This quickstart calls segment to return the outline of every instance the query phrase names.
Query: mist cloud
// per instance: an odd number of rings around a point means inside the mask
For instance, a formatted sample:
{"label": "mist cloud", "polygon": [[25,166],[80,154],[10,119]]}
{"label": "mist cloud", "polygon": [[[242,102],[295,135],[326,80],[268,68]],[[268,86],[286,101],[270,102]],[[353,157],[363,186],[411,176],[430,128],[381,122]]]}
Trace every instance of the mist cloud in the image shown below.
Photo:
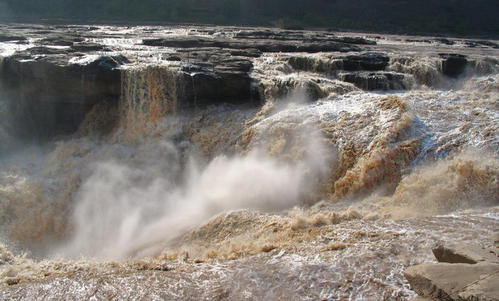
{"label": "mist cloud", "polygon": [[310,142],[311,150],[300,162],[283,162],[259,150],[253,150],[245,155],[228,156],[222,155],[216,157],[207,164],[198,163],[191,154],[183,164],[181,150],[170,142],[161,142],[140,158],[136,158],[135,164],[112,161],[105,161],[94,164],[92,175],[85,181],[77,194],[73,217],[74,231],[71,241],[55,252],[65,257],[89,256],[99,258],[123,259],[139,255],[150,255],[161,251],[161,246],[165,243],[216,214],[230,210],[247,208],[269,212],[289,208],[299,203],[314,185],[310,182],[316,181],[322,172],[321,166],[326,166],[315,150],[321,148],[316,144]]}

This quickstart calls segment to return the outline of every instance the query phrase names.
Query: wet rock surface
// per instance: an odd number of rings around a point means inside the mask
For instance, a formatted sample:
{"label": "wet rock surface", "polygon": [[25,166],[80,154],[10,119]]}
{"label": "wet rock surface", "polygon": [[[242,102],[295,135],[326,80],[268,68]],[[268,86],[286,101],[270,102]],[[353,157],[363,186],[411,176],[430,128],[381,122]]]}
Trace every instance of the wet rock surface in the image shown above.
{"label": "wet rock surface", "polygon": [[450,244],[446,245],[440,244],[431,249],[433,253],[439,262],[456,263],[465,263],[474,264],[487,261],[495,263],[499,263],[499,259],[498,254],[492,250],[485,249],[475,246],[471,245],[455,244]]}
{"label": "wet rock surface", "polygon": [[359,71],[363,70],[368,71],[372,71],[385,70],[388,64],[389,60],[390,60],[388,56],[382,53],[366,53],[359,55],[352,55],[346,56],[343,60],[343,69],[347,71]]}
{"label": "wet rock surface", "polygon": [[393,72],[356,72],[354,73],[344,73],[340,74],[339,78],[343,81],[347,82],[352,83],[357,87],[361,89],[366,91],[381,90],[404,90],[410,86],[404,82],[405,78],[404,74],[397,73]]}
{"label": "wet rock surface", "polygon": [[403,273],[411,285],[411,289],[415,291],[422,297],[438,300],[499,300],[499,251],[496,245],[494,249],[485,249],[475,245],[457,244],[444,245],[440,244],[433,248],[433,253],[440,263],[426,263],[410,267]]}
{"label": "wet rock surface", "polygon": [[110,57],[102,56],[90,63],[85,65],[74,64],[63,66],[54,63],[50,56],[59,57],[67,55],[55,49],[36,47],[32,54],[36,53],[43,57],[34,61],[22,54],[13,56],[4,59],[0,71],[2,80],[9,99],[14,100],[11,104],[12,112],[19,117],[15,126],[17,137],[32,137],[34,131],[36,139],[43,139],[54,135],[74,132],[93,105],[100,101],[109,100],[117,103],[120,94],[121,80],[120,71],[116,68],[121,62],[121,57]]}
{"label": "wet rock surface", "polygon": [[[270,97],[285,96],[295,89],[303,86],[307,97],[313,101],[331,94],[359,89],[368,91],[409,89],[418,84],[438,85],[445,81],[438,78],[457,78],[474,67],[494,73],[498,63],[480,64],[482,57],[497,56],[496,43],[488,41],[433,38],[415,38],[403,43],[399,37],[322,31],[286,30],[259,28],[188,27],[184,26],[162,27],[11,25],[0,25],[0,78],[16,108],[17,120],[28,114],[32,123],[16,125],[19,136],[36,136],[41,139],[74,132],[85,115],[95,104],[105,101],[118,104],[123,96],[120,88],[123,84],[124,73],[151,66],[164,70],[170,79],[160,90],[177,109],[220,103],[239,103],[260,104]],[[311,80],[282,80],[286,77],[298,76],[300,72],[310,73]],[[423,60],[429,61],[429,67],[421,68],[416,64]],[[42,128],[40,120],[49,120]],[[277,91],[269,86],[279,87]]]}
{"label": "wet rock surface", "polygon": [[[206,27],[173,27],[53,26],[19,25],[0,27],[9,36],[25,36],[27,40],[0,43],[2,73],[0,96],[11,108],[0,105],[0,141],[11,142],[11,125],[28,137],[70,133],[88,110],[76,133],[41,145],[51,149],[41,155],[38,149],[12,152],[20,158],[6,158],[0,165],[0,216],[3,233],[34,253],[28,258],[0,244],[0,299],[66,299],[319,300],[407,300],[416,296],[402,274],[406,267],[432,261],[431,247],[436,240],[491,246],[488,237],[497,227],[498,127],[497,116],[497,50],[487,45],[468,47],[465,40],[415,37],[411,42],[404,37],[300,31]],[[443,73],[441,53],[466,55],[466,71],[456,79]],[[457,294],[474,296],[493,288],[495,278],[485,278]],[[454,263],[457,273],[489,271],[482,261],[474,265]],[[303,40],[306,47],[329,43],[339,51],[295,51]],[[144,45],[144,40],[183,42],[183,47]],[[415,274],[424,292],[433,273]],[[440,281],[431,292],[455,296]],[[484,151],[477,154],[459,154],[470,146]],[[13,111],[18,122],[6,122]],[[455,157],[439,160],[452,151]],[[470,71],[478,75],[466,78]]]}
{"label": "wet rock surface", "polygon": [[421,295],[432,298],[436,300],[499,300],[499,290],[490,283],[498,283],[499,279],[499,265],[482,263],[474,265],[440,263],[438,264],[424,264],[409,268],[405,271],[405,275],[411,285],[411,288]]}
{"label": "wet rock surface", "polygon": [[467,65],[467,60],[466,56],[458,54],[440,54],[440,56],[444,59],[442,62],[442,72],[447,76],[456,78],[464,72]]}
{"label": "wet rock surface", "polygon": [[0,42],[17,41],[25,41],[27,40],[26,37],[20,36],[11,35],[7,34],[0,34]]}
{"label": "wet rock surface", "polygon": [[194,37],[174,37],[176,38],[158,39],[147,39],[143,40],[143,45],[151,46],[183,48],[216,47],[234,49],[241,49],[254,48],[263,52],[302,52],[313,53],[325,51],[329,52],[332,51],[346,52],[353,51],[358,51],[362,48],[344,42],[330,41],[315,41],[293,40],[282,40],[276,39],[269,43],[269,40],[251,40],[247,41],[243,40],[225,39],[213,39]]}

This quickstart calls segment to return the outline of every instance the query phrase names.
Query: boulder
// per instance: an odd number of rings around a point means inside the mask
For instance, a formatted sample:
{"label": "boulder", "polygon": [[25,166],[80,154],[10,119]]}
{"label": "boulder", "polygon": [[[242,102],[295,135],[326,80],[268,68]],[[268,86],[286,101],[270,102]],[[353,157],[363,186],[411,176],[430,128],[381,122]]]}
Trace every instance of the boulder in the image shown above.
{"label": "boulder", "polygon": [[0,32],[0,42],[4,42],[19,41],[26,41],[27,39],[26,37],[22,36],[13,35],[7,34],[1,34]]}
{"label": "boulder", "polygon": [[[73,133],[93,105],[103,100],[118,103],[121,91],[121,73],[118,67],[127,60],[121,56],[111,57],[101,57],[87,64],[69,64],[66,50],[36,47],[24,53],[4,58],[0,63],[0,79],[9,99],[13,100],[10,110],[17,121],[13,127],[17,137],[34,139],[40,141],[57,135]],[[42,53],[46,54],[38,58],[34,56]]]}
{"label": "boulder", "polygon": [[103,45],[95,43],[81,43],[77,42],[79,43],[75,43],[70,47],[75,51],[84,52],[103,51],[110,51],[108,48]]}
{"label": "boulder", "polygon": [[404,273],[412,289],[417,292],[420,296],[437,300],[463,300],[484,301],[499,300],[499,260],[496,242],[499,238],[499,231],[492,236],[492,240],[496,248],[488,250],[477,246],[465,244],[438,244],[433,248],[433,252],[439,263],[430,263],[413,266],[408,268]]}
{"label": "boulder", "polygon": [[[409,88],[411,84],[405,77],[412,78],[416,72],[407,69],[417,58],[403,46],[380,44],[362,37],[346,34],[342,37],[326,31],[286,30],[258,28],[180,27],[181,31],[163,27],[111,28],[80,26],[26,25],[7,25],[0,27],[0,42],[5,44],[0,64],[0,81],[13,107],[16,133],[7,133],[25,136],[50,137],[74,132],[85,115],[96,103],[104,101],[118,105],[121,95],[127,88],[145,91],[149,88],[175,100],[175,108],[180,110],[191,105],[222,103],[241,103],[256,104],[269,95],[286,96],[293,88],[301,88],[311,101],[336,93],[343,93],[359,88],[365,90],[396,90]],[[441,54],[441,71],[448,76],[457,77],[466,69],[467,57],[455,54]],[[318,73],[301,80],[283,81],[281,76],[297,72],[304,71]],[[400,50],[402,68],[387,70],[393,50]],[[267,93],[263,87],[268,83],[277,85],[269,90],[277,93]],[[482,47],[494,47],[494,42],[483,41]],[[21,47],[12,47],[11,43],[26,43]],[[164,78],[151,73],[159,70]],[[476,59],[470,53],[470,63]],[[431,40],[435,47],[440,45]],[[130,63],[125,69],[122,65]]]}
{"label": "boulder", "polygon": [[69,52],[65,49],[51,48],[43,46],[36,46],[38,47],[33,47],[28,49],[25,53],[19,55],[19,56],[23,56],[29,59],[33,59],[33,55],[65,55]]}
{"label": "boulder", "polygon": [[268,40],[238,40],[223,38],[215,38],[211,39],[202,37],[192,36],[176,36],[167,38],[145,39],[142,42],[143,45],[161,47],[184,48],[214,48],[237,49],[256,49],[262,52],[304,52],[311,53],[335,51],[345,52],[354,51],[359,51],[362,49],[355,45],[343,42],[327,41],[309,41],[311,42],[296,40],[273,40],[270,44]]}
{"label": "boulder", "polygon": [[480,300],[478,301],[485,300],[490,301],[495,300],[499,300],[499,273],[496,273],[489,276],[485,276],[480,280],[468,286],[463,292],[459,293],[459,297],[465,300]]}
{"label": "boulder", "polygon": [[434,39],[434,41],[447,45],[454,45],[455,43],[454,41],[444,38],[438,38]]}
{"label": "boulder", "polygon": [[493,245],[497,248],[499,248],[499,231],[492,234],[491,238]]}
{"label": "boulder", "polygon": [[84,41],[84,39],[80,37],[66,36],[62,35],[64,36],[51,36],[46,38],[40,39],[42,40],[37,41],[37,44],[43,45],[64,46],[71,46],[75,43],[82,42]]}
{"label": "boulder", "polygon": [[438,300],[471,300],[484,301],[499,300],[499,268],[499,264],[487,263],[469,264],[431,263],[414,266],[409,268],[403,273],[411,285],[411,288],[421,296]]}
{"label": "boulder", "polygon": [[454,263],[462,263],[475,264],[481,262],[487,261],[494,262],[499,264],[499,258],[491,251],[483,249],[477,246],[466,245],[460,244],[450,244],[446,245],[440,244],[435,246],[432,250],[433,254],[439,262]]}

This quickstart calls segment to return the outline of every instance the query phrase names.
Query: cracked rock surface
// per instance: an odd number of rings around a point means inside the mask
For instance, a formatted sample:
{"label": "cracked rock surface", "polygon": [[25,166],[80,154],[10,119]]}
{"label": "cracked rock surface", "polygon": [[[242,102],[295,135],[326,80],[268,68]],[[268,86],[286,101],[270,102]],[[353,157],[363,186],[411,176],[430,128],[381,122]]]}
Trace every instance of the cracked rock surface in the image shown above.
{"label": "cracked rock surface", "polygon": [[440,244],[433,248],[433,252],[439,263],[427,263],[409,267],[404,274],[410,284],[412,289],[422,297],[435,300],[499,300],[499,244],[495,241],[495,249],[484,249],[478,246],[458,244],[442,245]]}

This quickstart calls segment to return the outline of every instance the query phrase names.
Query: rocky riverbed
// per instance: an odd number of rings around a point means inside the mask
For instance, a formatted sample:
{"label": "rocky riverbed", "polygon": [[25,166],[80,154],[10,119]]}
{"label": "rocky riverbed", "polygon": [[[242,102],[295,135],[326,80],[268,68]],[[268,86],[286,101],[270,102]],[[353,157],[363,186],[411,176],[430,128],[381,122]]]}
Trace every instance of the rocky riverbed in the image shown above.
{"label": "rocky riverbed", "polygon": [[123,74],[149,67],[167,71],[170,82],[162,93],[183,108],[195,105],[223,103],[247,103],[260,104],[270,97],[283,97],[299,86],[305,89],[311,101],[326,97],[332,93],[341,94],[355,90],[406,90],[421,84],[436,88],[445,87],[446,82],[467,73],[490,74],[495,73],[498,44],[492,41],[414,37],[363,35],[343,33],[265,29],[190,27],[137,27],[81,26],[3,25],[0,29],[0,53],[2,57],[2,81],[4,93],[15,93],[10,98],[21,99],[18,110],[35,105],[38,109],[31,112],[32,125],[18,124],[15,129],[24,135],[31,135],[34,127],[41,131],[39,124],[43,123],[43,131],[37,134],[44,137],[74,132],[85,115],[96,103],[106,100],[118,103],[123,85]]}
{"label": "rocky riverbed", "polygon": [[[0,236],[3,246],[0,250],[0,298],[152,299],[337,300],[409,300],[416,296],[453,299],[499,298],[488,280],[495,273],[495,263],[467,262],[479,258],[448,244],[477,245],[474,250],[497,249],[490,237],[499,230],[499,158],[499,44],[495,41],[470,39],[207,26],[61,26],[14,24],[0,26]],[[430,251],[438,243],[435,253],[439,261],[451,261],[449,268],[471,276],[457,285]]]}

